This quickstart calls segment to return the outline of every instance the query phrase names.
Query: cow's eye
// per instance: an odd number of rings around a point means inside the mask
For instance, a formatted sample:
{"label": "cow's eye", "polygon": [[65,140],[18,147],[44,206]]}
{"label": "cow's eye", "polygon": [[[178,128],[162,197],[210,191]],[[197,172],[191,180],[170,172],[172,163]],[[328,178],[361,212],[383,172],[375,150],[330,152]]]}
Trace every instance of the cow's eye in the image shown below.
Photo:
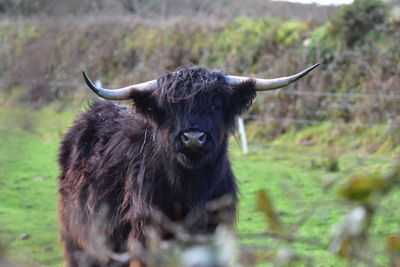
{"label": "cow's eye", "polygon": [[221,105],[217,104],[215,104],[211,106],[211,110],[214,111],[219,111],[221,109]]}

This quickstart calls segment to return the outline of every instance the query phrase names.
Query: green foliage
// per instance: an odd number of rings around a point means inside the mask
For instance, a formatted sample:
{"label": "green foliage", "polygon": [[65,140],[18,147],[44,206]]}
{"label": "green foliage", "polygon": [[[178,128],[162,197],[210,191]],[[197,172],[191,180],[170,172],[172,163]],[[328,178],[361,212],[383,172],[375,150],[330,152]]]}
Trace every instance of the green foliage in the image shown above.
{"label": "green foliage", "polygon": [[3,13],[9,15],[16,16],[29,16],[39,14],[43,14],[47,13],[52,14],[75,14],[79,12],[85,11],[86,12],[96,10],[100,10],[103,8],[104,0],[70,0],[66,1],[62,0],[28,0],[30,1],[22,0],[0,0],[0,14]]}
{"label": "green foliage", "polygon": [[386,244],[386,248],[389,254],[391,266],[399,266],[400,264],[400,233],[397,233],[393,234],[387,239]]}
{"label": "green foliage", "polygon": [[[375,265],[375,258],[371,257],[371,253],[368,247],[369,238],[374,218],[376,221],[382,200],[389,197],[389,193],[397,189],[400,172],[400,166],[398,162],[393,166],[389,172],[388,170],[377,172],[373,172],[354,175],[340,191],[340,194],[353,204],[358,205],[350,212],[349,212],[341,223],[336,225],[333,232],[333,238],[329,249],[340,257],[358,259],[362,258],[371,265]],[[389,259],[392,266],[396,266],[399,261],[398,246],[398,240],[396,235],[391,235],[386,242],[386,247],[389,254]]]}
{"label": "green foliage", "polygon": [[33,13],[37,12],[40,7],[40,1],[29,1],[9,0],[0,0],[0,13],[9,13],[13,14],[18,13],[25,14]]}
{"label": "green foliage", "polygon": [[324,162],[324,166],[327,171],[332,172],[336,172],[340,170],[339,165],[339,159],[337,157],[333,156],[329,156]]}
{"label": "green foliage", "polygon": [[119,1],[123,7],[123,8],[129,12],[134,13],[138,10],[140,4],[145,2],[147,1],[139,0],[119,0]]}
{"label": "green foliage", "polygon": [[322,64],[326,64],[330,63],[341,50],[343,46],[341,40],[329,34],[329,29],[332,24],[328,23],[323,26],[316,29],[312,32],[310,37],[307,42],[308,42],[306,47],[307,55],[310,61],[318,61],[322,63]]}
{"label": "green foliage", "polygon": [[273,20],[267,19],[260,19],[240,18],[232,22],[225,25],[220,31],[209,37],[207,43],[209,46],[210,52],[210,56],[207,60],[209,64],[215,64],[219,65],[222,63],[227,67],[226,71],[246,73],[259,71],[256,66],[258,58],[269,39],[270,39],[276,25]]}
{"label": "green foliage", "polygon": [[299,42],[306,31],[309,27],[310,26],[303,22],[293,21],[288,21],[281,24],[281,26],[277,29],[276,36],[276,41],[278,44],[280,48],[284,48],[287,49],[287,47]]}
{"label": "green foliage", "polygon": [[391,235],[387,241],[387,248],[388,250],[393,252],[398,253],[400,254],[400,233],[395,234]]}
{"label": "green foliage", "polygon": [[[260,57],[270,53],[275,56],[283,49],[300,41],[307,28],[307,24],[303,22],[290,21],[284,22],[280,20],[267,19],[239,18],[231,22],[216,27],[204,28],[196,26],[185,27],[180,24],[166,26],[159,28],[142,25],[131,32],[120,34],[121,53],[128,54],[134,54],[145,62],[157,55],[167,63],[166,69],[173,69],[189,62],[195,64],[210,66],[217,66],[228,72],[241,73],[254,73],[262,70],[267,63],[260,61]],[[123,63],[128,57],[121,57]],[[271,51],[272,46],[277,51]]]}
{"label": "green foliage", "polygon": [[345,187],[340,190],[340,194],[347,199],[353,201],[358,202],[364,204],[370,202],[372,197],[377,193],[381,193],[386,190],[387,186],[387,182],[383,179],[379,173],[370,173],[368,174],[358,174],[353,177]]}
{"label": "green foliage", "polygon": [[353,3],[345,6],[340,10],[332,20],[330,29],[330,33],[334,36],[340,38],[349,46],[353,46],[358,42],[362,41],[365,36],[372,31],[379,32],[379,26],[385,23],[388,16],[388,7],[380,0],[355,0]]}
{"label": "green foliage", "polygon": [[3,13],[12,8],[13,5],[13,1],[11,0],[0,0],[0,13]]}
{"label": "green foliage", "polygon": [[25,25],[21,27],[16,27],[15,24],[9,21],[0,21],[0,45],[1,48],[0,52],[10,52],[5,49],[12,48],[13,51],[12,54],[8,54],[9,59],[14,59],[22,56],[24,52],[26,52],[28,46],[36,40],[47,30],[45,26],[37,24]]}
{"label": "green foliage", "polygon": [[[311,25],[301,22],[267,18],[249,18],[241,17],[232,21],[206,24],[181,18],[167,24],[161,25],[138,22],[128,25],[119,20],[113,21],[101,20],[94,22],[77,22],[71,26],[60,24],[50,26],[38,23],[16,23],[8,21],[0,24],[0,73],[14,81],[6,82],[2,90],[10,91],[22,87],[27,88],[18,101],[37,106],[45,105],[52,101],[78,91],[76,85],[69,88],[55,88],[48,84],[52,81],[78,81],[80,70],[84,69],[102,79],[103,84],[117,87],[121,85],[153,79],[167,72],[182,66],[199,65],[221,69],[230,74],[243,75],[251,74],[266,78],[292,74],[315,62],[323,63],[318,70],[294,85],[299,91],[332,92],[377,94],[381,92],[394,95],[397,63],[400,58],[398,46],[400,35],[391,28],[384,28],[385,33],[376,35],[377,31],[371,31],[364,36],[365,46],[347,49],[344,41],[330,32],[331,24],[327,24],[312,31]],[[355,99],[339,100],[345,105],[355,106],[354,110],[339,108],[330,109],[318,114],[314,111],[326,107],[325,103],[329,98],[317,98],[279,94],[273,97],[260,94],[253,106],[254,113],[278,117],[298,118],[310,120],[322,120],[326,119],[342,122],[380,123],[387,121],[385,109],[389,107],[383,103],[376,108],[376,101],[361,101],[357,104]],[[257,130],[255,137],[264,139],[273,138],[288,131],[291,124],[276,123],[261,133]],[[17,83],[20,77],[43,85]],[[400,108],[393,103],[390,107],[393,113],[399,112]]]}
{"label": "green foliage", "polygon": [[280,221],[276,211],[273,203],[269,195],[265,190],[260,190],[257,192],[256,199],[256,206],[257,210],[263,213],[269,225],[271,230],[280,233],[284,232],[283,231],[282,225]]}

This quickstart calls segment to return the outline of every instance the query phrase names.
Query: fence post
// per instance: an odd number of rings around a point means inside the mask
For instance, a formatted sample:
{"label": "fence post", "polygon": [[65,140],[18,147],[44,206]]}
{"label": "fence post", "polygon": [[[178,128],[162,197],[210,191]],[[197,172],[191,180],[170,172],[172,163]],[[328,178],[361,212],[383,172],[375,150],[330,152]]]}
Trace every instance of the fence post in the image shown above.
{"label": "fence post", "polygon": [[241,142],[243,153],[246,154],[248,153],[248,146],[246,134],[245,129],[244,123],[242,117],[239,117],[238,120],[238,128],[241,139]]}

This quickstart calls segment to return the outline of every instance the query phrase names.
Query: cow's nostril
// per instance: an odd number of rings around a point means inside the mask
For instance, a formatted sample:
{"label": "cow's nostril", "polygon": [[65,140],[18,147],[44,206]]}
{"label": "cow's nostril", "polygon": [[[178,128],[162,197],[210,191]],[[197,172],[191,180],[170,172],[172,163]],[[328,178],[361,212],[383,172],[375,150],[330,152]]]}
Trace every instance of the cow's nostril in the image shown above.
{"label": "cow's nostril", "polygon": [[206,140],[206,136],[203,132],[202,135],[199,136],[199,143],[200,141],[202,145]]}
{"label": "cow's nostril", "polygon": [[186,136],[184,132],[181,136],[181,141],[182,139],[183,143],[185,143],[189,142],[189,137],[188,139],[187,134]]}
{"label": "cow's nostril", "polygon": [[204,144],[206,140],[206,136],[204,132],[198,131],[188,131],[190,132],[186,132],[182,133],[181,138],[182,141],[185,146],[189,148],[200,148]]}

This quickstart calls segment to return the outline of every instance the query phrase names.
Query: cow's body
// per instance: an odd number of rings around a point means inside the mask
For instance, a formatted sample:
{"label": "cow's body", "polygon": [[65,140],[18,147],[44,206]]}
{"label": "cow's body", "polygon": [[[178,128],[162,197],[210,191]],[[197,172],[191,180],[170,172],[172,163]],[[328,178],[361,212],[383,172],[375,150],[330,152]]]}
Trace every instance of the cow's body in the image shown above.
{"label": "cow's body", "polygon": [[[59,183],[59,216],[67,266],[93,266],[114,265],[112,253],[129,251],[130,255],[139,258],[131,261],[143,265],[141,247],[146,247],[147,227],[153,227],[162,239],[174,237],[175,232],[165,225],[171,221],[182,226],[189,234],[210,233],[221,223],[233,224],[236,210],[237,190],[227,153],[228,138],[234,127],[235,118],[250,107],[256,91],[276,89],[297,81],[315,68],[317,64],[295,75],[274,79],[256,79],[227,75],[220,71],[212,71],[198,67],[188,67],[167,74],[159,79],[115,90],[110,90],[97,87],[83,74],[87,84],[95,93],[104,98],[115,100],[132,100],[133,106],[126,107],[106,101],[96,102],[75,123],[63,140],[59,156],[61,173]],[[207,203],[226,197],[219,209]]]}
{"label": "cow's body", "polygon": [[[146,240],[146,226],[154,226],[163,239],[173,237],[173,233],[166,230],[153,216],[159,212],[169,219],[184,226],[191,233],[208,233],[213,231],[219,223],[233,224],[235,218],[237,191],[236,184],[227,155],[227,142],[235,117],[249,106],[255,95],[252,81],[239,86],[234,91],[230,88],[223,88],[223,73],[210,71],[200,68],[189,68],[189,73],[182,73],[191,83],[182,85],[171,83],[171,79],[182,80],[180,76],[173,77],[165,76],[161,81],[157,101],[150,100],[141,94],[132,96],[136,109],[106,101],[94,102],[87,112],[80,117],[66,135],[61,146],[59,161],[61,168],[59,187],[60,196],[59,209],[62,239],[65,243],[65,254],[68,266],[78,266],[81,259],[94,266],[100,262],[111,262],[107,255],[100,255],[96,244],[101,243],[114,252],[129,251],[132,256],[138,256],[136,241],[145,246]],[[207,135],[207,143],[201,150],[182,148],[182,141],[176,141],[181,129],[195,129],[203,130]],[[217,213],[206,208],[208,202],[225,196],[230,197],[231,202]],[[186,90],[186,92],[172,93],[167,90]],[[211,112],[207,105],[217,106]]]}

